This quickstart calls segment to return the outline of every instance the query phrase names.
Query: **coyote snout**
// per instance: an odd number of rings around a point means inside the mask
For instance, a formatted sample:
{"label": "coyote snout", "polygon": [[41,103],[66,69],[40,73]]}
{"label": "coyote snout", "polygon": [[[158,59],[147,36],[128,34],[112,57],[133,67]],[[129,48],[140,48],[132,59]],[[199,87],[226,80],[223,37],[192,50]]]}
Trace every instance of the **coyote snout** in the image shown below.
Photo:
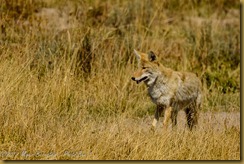
{"label": "coyote snout", "polygon": [[138,85],[140,82],[148,80],[148,76],[146,75],[145,75],[141,77],[136,77],[138,78],[134,77],[131,78],[134,82],[135,80]]}
{"label": "coyote snout", "polygon": [[197,124],[198,114],[199,109],[200,109],[202,93],[202,85],[200,80],[195,74],[188,72],[181,72],[175,71],[169,68],[164,67],[163,65],[159,63],[155,54],[151,50],[148,54],[134,50],[139,63],[139,68],[133,75],[132,80],[137,82],[137,84],[143,81],[148,88],[148,93],[152,100],[157,106],[155,113],[153,123],[154,128],[159,120],[160,113],[164,112],[164,117],[163,126],[167,127],[168,122],[171,118],[173,125],[177,125],[177,115],[179,110],[184,110],[186,114],[187,123],[190,130]]}

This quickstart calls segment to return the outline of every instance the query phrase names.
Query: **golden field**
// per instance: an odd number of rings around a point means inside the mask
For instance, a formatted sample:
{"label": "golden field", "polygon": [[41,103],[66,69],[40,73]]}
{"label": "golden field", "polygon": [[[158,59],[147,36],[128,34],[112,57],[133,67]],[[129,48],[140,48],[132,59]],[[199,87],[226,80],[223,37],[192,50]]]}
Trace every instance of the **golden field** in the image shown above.
{"label": "golden field", "polygon": [[[1,127],[0,136],[0,159],[5,160],[150,160],[240,160],[240,3],[229,0],[207,1],[189,0],[175,1],[158,0],[154,1],[146,0],[72,0],[68,1],[60,0],[0,0],[0,123]],[[133,49],[147,52],[151,50],[157,54],[160,61],[167,67],[177,70],[191,71],[197,74],[202,79],[204,90],[204,97],[199,120],[198,128],[192,132],[187,129],[184,112],[179,112],[177,129],[164,130],[160,124],[155,131],[150,128],[155,106],[147,95],[147,88],[142,84],[138,85],[131,80],[131,75],[137,67],[137,62],[133,53]]]}

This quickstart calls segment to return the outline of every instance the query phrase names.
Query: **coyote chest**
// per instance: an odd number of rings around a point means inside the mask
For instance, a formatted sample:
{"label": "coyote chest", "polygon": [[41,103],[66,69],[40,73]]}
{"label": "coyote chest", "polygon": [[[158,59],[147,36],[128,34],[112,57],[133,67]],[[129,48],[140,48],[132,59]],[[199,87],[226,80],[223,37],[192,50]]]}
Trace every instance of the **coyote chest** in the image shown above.
{"label": "coyote chest", "polygon": [[152,101],[156,104],[167,105],[165,106],[169,105],[171,100],[173,96],[172,89],[172,87],[165,83],[156,79],[155,83],[153,85],[149,86],[148,87],[148,93]]}

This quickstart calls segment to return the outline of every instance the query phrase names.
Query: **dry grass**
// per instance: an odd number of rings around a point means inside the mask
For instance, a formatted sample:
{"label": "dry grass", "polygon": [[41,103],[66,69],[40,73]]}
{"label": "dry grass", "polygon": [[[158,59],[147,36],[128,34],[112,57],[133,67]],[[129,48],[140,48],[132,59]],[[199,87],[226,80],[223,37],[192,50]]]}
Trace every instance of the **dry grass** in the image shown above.
{"label": "dry grass", "polygon": [[[123,160],[128,159],[139,160],[143,159],[154,160],[240,160],[240,45],[239,4],[231,1],[221,0],[216,2],[180,1],[149,1],[145,0],[125,1],[68,1],[25,1],[14,0],[10,1],[1,1],[0,16],[0,109],[0,159],[72,159],[93,160],[114,159]],[[185,126],[184,113],[180,113],[178,129],[164,131],[160,125],[155,131],[150,130],[154,106],[148,97],[145,85],[137,85],[130,80],[131,75],[136,66],[136,62],[132,53],[134,48],[143,51],[153,50],[159,57],[163,64],[177,70],[186,70],[195,72],[200,76],[204,84],[205,95],[199,123],[199,128],[191,133]]]}

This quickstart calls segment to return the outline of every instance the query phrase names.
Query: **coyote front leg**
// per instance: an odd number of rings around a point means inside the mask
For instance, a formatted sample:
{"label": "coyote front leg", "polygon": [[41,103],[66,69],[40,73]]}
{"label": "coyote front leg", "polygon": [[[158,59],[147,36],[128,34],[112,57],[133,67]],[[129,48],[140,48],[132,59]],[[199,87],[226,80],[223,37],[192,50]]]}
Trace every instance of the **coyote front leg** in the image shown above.
{"label": "coyote front leg", "polygon": [[164,118],[163,124],[164,128],[166,128],[167,130],[168,123],[171,118],[172,112],[172,107],[168,107],[165,109]]}
{"label": "coyote front leg", "polygon": [[157,122],[159,121],[159,118],[163,110],[164,110],[164,106],[160,105],[157,105],[157,107],[155,112],[154,119],[152,125],[154,127],[156,127]]}

